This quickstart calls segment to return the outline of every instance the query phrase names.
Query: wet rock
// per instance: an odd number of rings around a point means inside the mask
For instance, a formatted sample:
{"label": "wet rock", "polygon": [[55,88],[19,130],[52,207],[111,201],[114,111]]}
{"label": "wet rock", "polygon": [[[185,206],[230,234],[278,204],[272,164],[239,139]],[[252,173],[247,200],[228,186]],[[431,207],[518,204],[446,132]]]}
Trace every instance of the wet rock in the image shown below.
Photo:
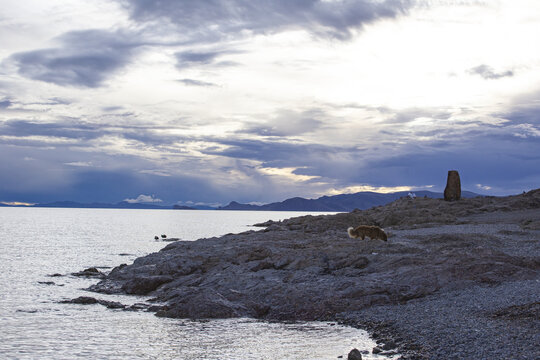
{"label": "wet rock", "polygon": [[110,309],[123,309],[127,306],[125,305],[124,305],[119,302],[102,300],[98,300],[98,303]]}
{"label": "wet rock", "polygon": [[461,196],[461,186],[460,179],[458,171],[454,170],[450,170],[448,173],[447,183],[444,192],[444,200],[449,201],[455,201],[460,200]]}
{"label": "wet rock", "polygon": [[238,317],[246,313],[246,309],[228,300],[221,294],[215,291],[209,290],[192,290],[192,293],[183,294],[174,300],[170,302],[170,305],[164,307],[155,314],[158,316],[181,318],[201,319],[210,318],[227,318]]}
{"label": "wet rock", "polygon": [[85,296],[80,296],[82,297],[74,298],[76,299],[62,301],[62,303],[85,304],[94,304],[98,303],[98,300],[96,298]]}
{"label": "wet rock", "polygon": [[383,350],[379,347],[377,346],[373,348],[372,351],[373,354],[378,354],[383,352]]}
{"label": "wet rock", "polygon": [[98,299],[92,297],[84,296],[80,296],[82,297],[75,298],[71,300],[66,300],[59,302],[62,303],[66,303],[77,304],[88,305],[99,304],[111,309],[122,309],[126,307],[126,306],[118,302]]}
{"label": "wet rock", "polygon": [[38,281],[39,284],[48,285],[54,285],[56,284],[52,281]]}
{"label": "wet rock", "polygon": [[128,294],[141,295],[145,295],[155,290],[160,286],[173,280],[172,276],[157,275],[159,276],[150,276],[136,277],[127,282],[122,286],[122,290]]}
{"label": "wet rock", "polygon": [[98,278],[103,279],[101,278],[105,278],[105,274],[100,271],[95,267],[91,267],[79,272],[73,273],[71,273],[72,276],[83,277]]}
{"label": "wet rock", "polygon": [[354,348],[349,353],[347,359],[350,360],[362,360],[362,356],[360,351],[358,349]]}
{"label": "wet rock", "polygon": [[55,274],[50,274],[46,276],[53,277],[60,277],[65,276],[59,273],[53,273]]}

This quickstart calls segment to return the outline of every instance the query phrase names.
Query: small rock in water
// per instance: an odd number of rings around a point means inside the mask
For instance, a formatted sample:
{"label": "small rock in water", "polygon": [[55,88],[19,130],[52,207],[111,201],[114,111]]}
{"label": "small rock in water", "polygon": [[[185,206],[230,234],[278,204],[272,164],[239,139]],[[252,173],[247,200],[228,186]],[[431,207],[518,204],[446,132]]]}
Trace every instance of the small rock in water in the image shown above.
{"label": "small rock in water", "polygon": [[154,237],[155,240],[159,240],[159,238],[157,235],[155,236]]}
{"label": "small rock in water", "polygon": [[126,307],[126,306],[118,302],[112,301],[102,300],[91,297],[86,296],[82,296],[71,300],[65,300],[60,302],[63,303],[67,303],[87,305],[98,304],[105,306],[110,309],[122,309]]}
{"label": "small rock in water", "polygon": [[64,275],[57,273],[53,273],[55,274],[50,274],[46,276],[53,277],[61,277]]}
{"label": "small rock in water", "polygon": [[56,284],[52,281],[38,281],[39,284],[48,285],[54,285]]}
{"label": "small rock in water", "polygon": [[165,239],[166,237],[167,239],[167,235],[163,234],[162,233],[161,238]]}
{"label": "small rock in water", "polygon": [[94,304],[98,303],[98,300],[92,297],[84,296],[80,296],[80,297],[70,300],[61,301],[61,303],[65,303],[84,304]]}
{"label": "small rock in water", "polygon": [[349,352],[347,359],[350,360],[362,360],[362,356],[359,350],[355,348]]}
{"label": "small rock in water", "polygon": [[382,352],[382,349],[379,347],[377,346],[373,348],[372,351],[373,354],[378,354]]}
{"label": "small rock in water", "polygon": [[71,275],[79,277],[89,277],[104,278],[105,276],[105,274],[101,272],[96,268],[95,267],[91,267],[79,272],[73,273]]}

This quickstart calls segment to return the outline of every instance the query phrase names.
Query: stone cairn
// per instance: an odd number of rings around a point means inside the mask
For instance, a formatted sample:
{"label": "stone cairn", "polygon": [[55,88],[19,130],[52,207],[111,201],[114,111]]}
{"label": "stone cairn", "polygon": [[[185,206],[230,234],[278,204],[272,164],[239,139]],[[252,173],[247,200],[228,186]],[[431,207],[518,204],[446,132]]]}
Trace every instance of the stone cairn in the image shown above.
{"label": "stone cairn", "polygon": [[461,186],[460,179],[458,171],[454,170],[448,171],[448,175],[446,187],[444,191],[444,201],[455,201],[460,200],[461,196]]}

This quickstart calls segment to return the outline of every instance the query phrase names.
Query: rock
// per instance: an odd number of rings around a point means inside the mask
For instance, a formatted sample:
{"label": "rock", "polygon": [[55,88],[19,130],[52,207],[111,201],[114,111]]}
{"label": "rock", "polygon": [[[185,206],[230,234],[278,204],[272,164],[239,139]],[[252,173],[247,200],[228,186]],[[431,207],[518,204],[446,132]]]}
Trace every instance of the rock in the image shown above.
{"label": "rock", "polygon": [[74,298],[76,299],[62,301],[62,303],[85,304],[94,304],[98,303],[98,300],[92,297],[84,296],[80,296],[82,297]]}
{"label": "rock", "polygon": [[377,346],[373,348],[372,351],[373,354],[378,354],[382,352],[383,350],[379,347]]}
{"label": "rock", "polygon": [[167,238],[167,235],[163,234],[161,236],[162,240],[163,239]]}
{"label": "rock", "polygon": [[82,296],[71,300],[66,300],[59,302],[62,303],[67,303],[87,305],[98,304],[105,306],[108,308],[113,309],[122,309],[126,307],[126,306],[118,302],[98,299],[91,297],[86,296]]}
{"label": "rock", "polygon": [[[116,267],[102,281],[91,287],[92,291],[103,293],[151,294],[155,301],[166,306],[158,311],[161,316],[202,318],[243,316],[269,320],[312,320],[335,321],[337,314],[378,306],[402,304],[438,293],[479,285],[496,284],[517,279],[528,280],[537,277],[538,262],[519,253],[504,253],[505,246],[528,249],[535,246],[526,235],[485,234],[489,226],[478,226],[477,216],[496,214],[505,218],[512,216],[513,228],[518,229],[522,220],[535,218],[540,204],[540,191],[512,197],[500,198],[481,197],[450,203],[436,199],[402,199],[388,205],[356,213],[299,217],[278,222],[286,231],[259,231],[188,241],[174,241],[158,252],[136,259],[133,264]],[[390,213],[399,221],[397,227],[391,229],[392,240],[387,243],[350,239],[346,232],[347,227],[361,223],[380,226]],[[375,329],[374,338],[385,340],[397,338]],[[499,211],[501,207],[512,209],[529,209],[525,217],[515,217],[522,212]],[[461,224],[468,220],[470,225],[455,225],[458,218]],[[300,230],[289,230],[291,226]]]}
{"label": "rock", "polygon": [[127,282],[122,286],[122,290],[128,294],[141,295],[145,295],[155,290],[160,286],[173,280],[174,279],[170,276],[156,275],[158,276],[148,276],[136,277]]}
{"label": "rock", "polygon": [[105,306],[110,309],[123,309],[127,306],[118,302],[112,301],[102,300],[98,300],[98,303]]}
{"label": "rock", "polygon": [[178,241],[181,239],[179,238],[164,238],[163,241],[171,242]]}
{"label": "rock", "polygon": [[105,274],[101,272],[96,268],[95,267],[91,267],[79,272],[73,273],[71,273],[71,275],[79,277],[84,277],[101,278],[105,278]]}
{"label": "rock", "polygon": [[245,314],[245,309],[243,309],[233,302],[228,300],[220,293],[210,290],[195,290],[191,293],[186,293],[182,294],[177,298],[171,302],[171,306],[166,306],[155,314],[158,316],[180,318],[202,319],[213,318],[228,318],[237,317],[244,312]]}
{"label": "rock", "polygon": [[38,281],[39,284],[48,285],[54,285],[56,284],[52,281]]}
{"label": "rock", "polygon": [[350,360],[362,360],[362,356],[360,351],[358,349],[354,348],[349,353],[347,359]]}
{"label": "rock", "polygon": [[257,227],[267,227],[275,223],[276,223],[276,222],[272,220],[268,220],[268,221],[260,223],[253,224],[252,226]]}
{"label": "rock", "polygon": [[389,341],[387,341],[382,347],[383,350],[388,350],[395,349],[397,346],[395,342],[391,340]]}
{"label": "rock", "polygon": [[450,170],[448,173],[447,183],[444,192],[444,200],[449,201],[455,201],[460,200],[461,196],[461,186],[460,179],[458,171],[454,170]]}

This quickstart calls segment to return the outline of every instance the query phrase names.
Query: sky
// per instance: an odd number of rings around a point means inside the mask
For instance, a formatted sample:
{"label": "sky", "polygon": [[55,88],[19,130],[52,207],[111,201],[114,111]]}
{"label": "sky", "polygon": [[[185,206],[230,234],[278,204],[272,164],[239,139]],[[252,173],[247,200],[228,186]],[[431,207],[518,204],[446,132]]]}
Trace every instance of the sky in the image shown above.
{"label": "sky", "polygon": [[448,170],[459,170],[463,189],[490,195],[517,194],[540,186],[540,2],[533,0],[154,0],[0,0],[0,201],[34,203],[67,200],[83,202],[152,202],[157,204],[218,205],[230,202],[268,203],[296,196],[309,198],[362,191],[444,190]]}

